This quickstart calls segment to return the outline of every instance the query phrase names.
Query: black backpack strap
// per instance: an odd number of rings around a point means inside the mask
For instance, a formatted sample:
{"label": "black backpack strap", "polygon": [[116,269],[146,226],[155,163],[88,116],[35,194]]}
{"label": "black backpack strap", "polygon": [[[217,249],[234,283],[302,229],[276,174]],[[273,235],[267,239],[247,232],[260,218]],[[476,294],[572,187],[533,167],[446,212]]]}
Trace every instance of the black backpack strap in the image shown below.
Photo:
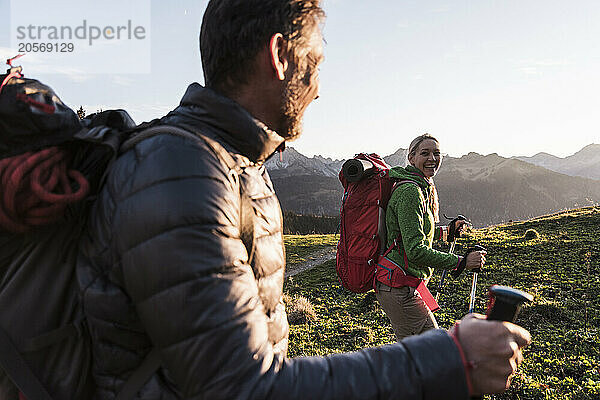
{"label": "black backpack strap", "polygon": [[22,357],[21,353],[35,352],[55,344],[67,338],[81,336],[82,329],[85,329],[84,320],[79,320],[61,327],[38,336],[21,340],[14,343],[3,329],[0,327],[0,365],[23,394],[29,399],[52,399],[46,390],[27,364]]}
{"label": "black backpack strap", "polygon": [[87,329],[84,318],[76,321],[35,337],[21,340],[16,342],[16,346],[22,353],[35,352],[55,344],[70,337],[77,337],[82,336],[83,329]]}
{"label": "black backpack strap", "polygon": [[[53,400],[27,364],[5,331],[0,327],[0,365],[18,389],[24,394],[27,399],[38,400]],[[157,370],[160,366],[160,351],[154,347],[148,354],[140,366],[134,372],[126,382],[115,400],[131,400]],[[23,341],[22,352],[33,352],[57,343],[71,336],[80,335],[81,329],[85,329],[83,319],[54,330],[42,335]]]}
{"label": "black backpack strap", "polygon": [[157,348],[153,348],[147,355],[142,363],[134,372],[122,387],[115,400],[129,400],[134,398],[139,390],[143,387],[150,378],[159,368],[161,363],[160,356],[160,352]]}
{"label": "black backpack strap", "polygon": [[0,326],[0,365],[20,391],[24,394],[27,399],[36,400],[52,400],[49,394],[24,360],[6,332]]}

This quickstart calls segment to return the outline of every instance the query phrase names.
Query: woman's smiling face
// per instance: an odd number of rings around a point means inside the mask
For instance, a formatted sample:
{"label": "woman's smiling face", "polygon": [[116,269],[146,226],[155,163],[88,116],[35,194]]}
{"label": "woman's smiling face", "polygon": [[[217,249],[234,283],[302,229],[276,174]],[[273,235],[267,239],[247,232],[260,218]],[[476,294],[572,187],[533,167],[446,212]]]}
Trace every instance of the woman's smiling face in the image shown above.
{"label": "woman's smiling face", "polygon": [[440,167],[442,158],[438,141],[431,139],[424,139],[418,146],[415,152],[408,157],[410,164],[422,171],[426,178],[431,178],[436,174]]}

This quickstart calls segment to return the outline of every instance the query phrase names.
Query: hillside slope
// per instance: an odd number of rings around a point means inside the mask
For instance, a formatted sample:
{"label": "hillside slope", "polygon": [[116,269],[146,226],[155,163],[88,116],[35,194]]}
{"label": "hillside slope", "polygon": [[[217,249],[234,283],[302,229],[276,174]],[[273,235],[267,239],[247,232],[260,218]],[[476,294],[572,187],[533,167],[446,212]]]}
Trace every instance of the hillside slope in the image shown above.
{"label": "hillside slope", "polygon": [[546,153],[539,153],[531,157],[514,157],[520,160],[549,169],[554,171],[573,176],[577,176],[600,180],[600,144],[590,144],[574,154],[564,158],[557,157]]}
{"label": "hillside slope", "polygon": [[511,220],[520,220],[564,209],[584,206],[600,202],[600,182],[584,178],[565,175],[515,159],[507,159],[494,154],[483,156],[476,153],[470,153],[460,158],[447,158],[435,179],[440,198],[441,210],[449,215],[464,214],[471,218],[474,225],[479,227]]}
{"label": "hillside slope", "polygon": [[[485,312],[488,287],[493,284],[509,285],[528,292],[535,296],[533,303],[522,310],[517,322],[527,328],[532,334],[533,342],[524,352],[524,361],[509,390],[493,399],[600,399],[600,207],[589,207],[530,220],[473,231],[468,238],[460,240],[459,253],[472,243],[480,243],[488,249],[488,264],[480,275],[475,310]],[[308,299],[315,314],[309,321],[291,326],[289,356],[312,355],[323,355],[393,342],[394,338],[389,322],[371,292],[359,295],[351,293],[340,288],[332,261],[287,280],[285,286],[289,302],[302,296]],[[467,312],[472,274],[466,274],[448,282],[440,297],[441,311],[435,313],[441,327],[447,328]],[[540,234],[537,239],[525,240],[525,231],[533,228]],[[429,285],[434,294],[439,274],[435,274]]]}

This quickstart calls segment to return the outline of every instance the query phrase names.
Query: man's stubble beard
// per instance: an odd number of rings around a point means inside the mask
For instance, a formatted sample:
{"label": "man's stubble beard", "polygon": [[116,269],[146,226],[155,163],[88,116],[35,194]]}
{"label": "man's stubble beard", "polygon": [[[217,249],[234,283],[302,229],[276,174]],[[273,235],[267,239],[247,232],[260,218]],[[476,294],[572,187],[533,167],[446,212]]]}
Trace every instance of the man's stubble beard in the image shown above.
{"label": "man's stubble beard", "polygon": [[303,71],[296,70],[286,82],[282,92],[282,129],[278,133],[288,141],[292,141],[296,139],[302,134],[303,126],[303,117],[305,108],[306,98],[310,93],[309,85],[310,79],[310,73]]}

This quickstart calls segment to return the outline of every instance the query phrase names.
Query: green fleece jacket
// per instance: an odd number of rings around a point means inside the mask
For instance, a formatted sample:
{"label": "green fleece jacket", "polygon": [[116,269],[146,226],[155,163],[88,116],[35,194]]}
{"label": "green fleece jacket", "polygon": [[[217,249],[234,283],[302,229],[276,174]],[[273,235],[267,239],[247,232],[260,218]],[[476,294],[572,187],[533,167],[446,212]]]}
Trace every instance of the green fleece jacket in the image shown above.
{"label": "green fleece jacket", "polygon": [[388,258],[404,268],[408,273],[422,279],[429,279],[433,272],[433,268],[442,269],[454,269],[460,260],[458,256],[432,249],[432,243],[434,239],[441,239],[441,229],[435,229],[434,219],[427,200],[431,192],[431,187],[424,177],[421,171],[410,165],[405,168],[401,167],[395,167],[390,170],[390,177],[401,180],[409,180],[418,184],[404,183],[394,190],[387,206],[386,215],[387,241],[389,247],[401,232],[400,249],[404,248],[409,264],[405,266],[403,254],[394,249],[388,254]]}

